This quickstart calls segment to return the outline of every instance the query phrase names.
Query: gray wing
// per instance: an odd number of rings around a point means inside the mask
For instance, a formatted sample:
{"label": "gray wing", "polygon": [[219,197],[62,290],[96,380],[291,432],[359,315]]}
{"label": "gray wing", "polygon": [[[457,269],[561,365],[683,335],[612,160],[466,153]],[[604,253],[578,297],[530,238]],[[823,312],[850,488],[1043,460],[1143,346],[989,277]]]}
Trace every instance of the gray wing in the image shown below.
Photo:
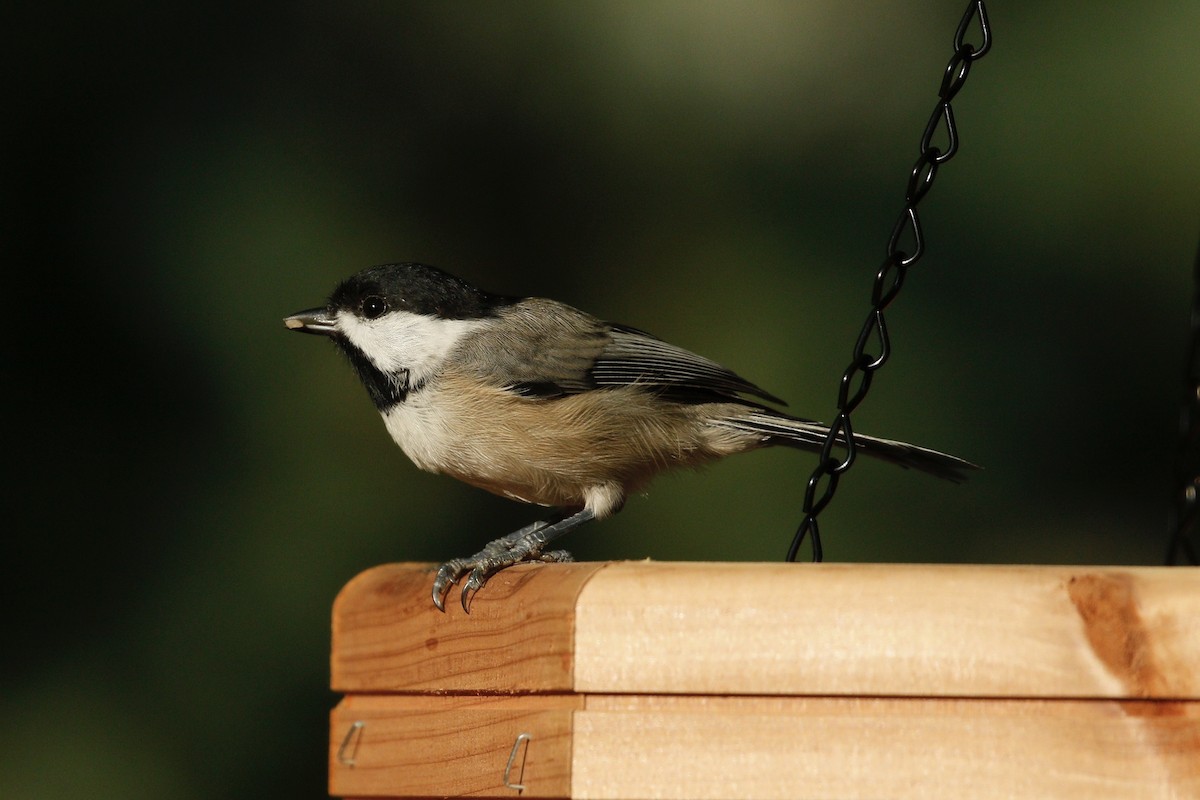
{"label": "gray wing", "polygon": [[739,399],[739,395],[753,395],[775,403],[784,404],[781,400],[718,363],[631,327],[610,324],[611,341],[596,359],[591,374],[597,386],[646,385],[722,396],[731,399]]}
{"label": "gray wing", "polygon": [[504,334],[491,329],[486,340],[480,337],[466,343],[462,354],[478,374],[528,396],[554,396],[577,393],[596,388],[636,385],[663,390],[684,399],[705,400],[723,399],[740,400],[742,395],[753,395],[778,404],[784,402],[715,362],[631,327],[604,322],[568,305],[540,298],[527,298],[502,311]]}
{"label": "gray wing", "polygon": [[569,305],[541,298],[527,298],[499,311],[502,324],[487,329],[464,340],[457,355],[462,364],[484,380],[530,396],[553,396],[576,393],[596,388],[591,373],[593,365],[610,342],[610,330],[607,324]]}

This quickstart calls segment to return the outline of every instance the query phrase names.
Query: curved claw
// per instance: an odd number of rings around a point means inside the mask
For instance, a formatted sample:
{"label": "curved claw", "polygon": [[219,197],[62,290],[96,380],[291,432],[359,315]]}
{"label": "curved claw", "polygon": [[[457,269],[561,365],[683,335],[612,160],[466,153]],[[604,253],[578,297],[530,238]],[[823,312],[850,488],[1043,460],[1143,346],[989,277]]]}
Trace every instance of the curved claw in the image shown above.
{"label": "curved claw", "polygon": [[432,587],[432,600],[437,609],[445,613],[445,599],[451,587],[462,573],[462,568],[455,562],[448,562],[439,568]]}
{"label": "curved claw", "polygon": [[487,574],[482,567],[477,566],[471,573],[470,577],[464,583],[462,587],[461,598],[461,603],[463,608],[466,613],[470,614],[470,605],[475,595],[487,583]]}

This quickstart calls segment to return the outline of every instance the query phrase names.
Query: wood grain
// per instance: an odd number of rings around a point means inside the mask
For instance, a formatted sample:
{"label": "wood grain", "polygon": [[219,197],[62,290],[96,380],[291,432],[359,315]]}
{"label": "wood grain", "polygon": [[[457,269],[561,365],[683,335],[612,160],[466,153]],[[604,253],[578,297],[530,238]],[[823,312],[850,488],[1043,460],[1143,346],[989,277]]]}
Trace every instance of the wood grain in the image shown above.
{"label": "wood grain", "polygon": [[429,599],[434,574],[432,565],[385,565],[363,572],[343,588],[334,604],[332,629],[331,686],[337,692],[452,691],[508,692],[567,691],[573,687],[574,608],[580,588],[604,563],[548,565],[520,565],[498,573],[476,596],[468,616],[456,602],[458,596],[452,591],[446,614],[438,611]]}
{"label": "wood grain", "polygon": [[1176,568],[818,564],[698,564],[630,562],[613,564],[583,586],[575,615],[575,691],[584,692],[723,694],[1072,697],[1197,699],[1200,689],[1200,570]]}
{"label": "wood grain", "polygon": [[[526,787],[520,797],[567,797],[570,791],[572,710],[582,706],[582,698],[566,695],[505,697],[398,695],[346,697],[330,715],[329,793],[339,797],[433,797],[458,796],[516,797],[518,793],[504,786],[504,772],[518,734],[529,733],[529,742],[521,745],[510,778]],[[362,724],[338,757],[352,725],[358,722]]]}
{"label": "wood grain", "polygon": [[804,798],[973,798],[1104,798],[1137,800],[1200,797],[1200,703],[1145,701],[961,700],[902,698],[782,698],[632,697],[588,697],[586,709],[575,715],[571,794],[575,798],[757,798],[761,800]]}

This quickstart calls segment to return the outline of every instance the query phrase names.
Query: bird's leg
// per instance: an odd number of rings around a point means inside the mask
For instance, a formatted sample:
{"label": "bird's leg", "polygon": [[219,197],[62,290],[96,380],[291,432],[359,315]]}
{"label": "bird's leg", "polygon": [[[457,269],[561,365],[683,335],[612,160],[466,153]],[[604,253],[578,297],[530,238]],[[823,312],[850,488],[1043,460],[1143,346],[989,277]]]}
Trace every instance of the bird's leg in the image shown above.
{"label": "bird's leg", "polygon": [[488,543],[483,549],[471,557],[453,560],[442,565],[436,575],[432,591],[433,602],[438,609],[444,611],[444,601],[450,587],[469,572],[471,576],[463,583],[461,600],[464,610],[468,611],[472,597],[486,582],[490,576],[507,567],[525,561],[565,562],[571,560],[571,555],[566,550],[544,551],[545,545],[580,525],[594,519],[594,512],[585,508],[575,512],[567,512],[526,526],[512,533]]}

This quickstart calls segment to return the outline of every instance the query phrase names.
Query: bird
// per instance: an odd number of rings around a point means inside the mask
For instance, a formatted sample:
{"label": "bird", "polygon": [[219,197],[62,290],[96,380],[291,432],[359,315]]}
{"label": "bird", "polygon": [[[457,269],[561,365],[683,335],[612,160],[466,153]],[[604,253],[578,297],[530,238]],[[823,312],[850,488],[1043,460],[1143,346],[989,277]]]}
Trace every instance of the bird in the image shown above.
{"label": "bird", "polygon": [[[289,330],[329,337],[357,373],[393,440],[419,469],[450,476],[508,499],[555,509],[552,515],[488,543],[478,553],[441,564],[433,580],[432,601],[443,613],[450,588],[461,582],[461,606],[469,613],[472,598],[496,572],[517,563],[570,561],[570,553],[546,547],[580,525],[612,516],[659,473],[678,467],[699,467],[730,455],[777,445],[820,452],[829,428],[772,408],[785,402],[720,364],[631,326],[605,321],[565,303],[546,298],[509,296],[484,291],[439,268],[414,261],[371,266],[338,283],[325,305],[288,315],[283,322]],[[977,466],[957,457],[908,443],[852,433],[858,452],[957,483]]]}

